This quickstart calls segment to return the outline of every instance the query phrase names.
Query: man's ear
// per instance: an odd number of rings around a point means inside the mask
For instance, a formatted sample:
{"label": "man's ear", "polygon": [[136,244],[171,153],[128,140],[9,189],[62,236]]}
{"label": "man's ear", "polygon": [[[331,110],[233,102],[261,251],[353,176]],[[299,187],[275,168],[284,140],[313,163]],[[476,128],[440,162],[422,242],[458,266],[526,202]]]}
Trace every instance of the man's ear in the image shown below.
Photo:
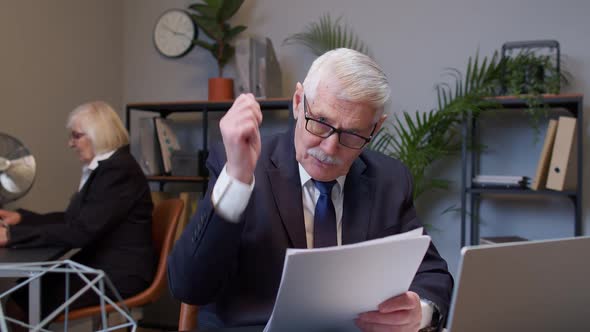
{"label": "man's ear", "polygon": [[387,117],[387,114],[385,113],[383,113],[380,119],[379,119],[375,128],[374,135],[380,130]]}
{"label": "man's ear", "polygon": [[295,120],[297,120],[300,106],[303,101],[304,90],[302,84],[298,82],[296,85],[296,88],[293,97],[293,108],[292,106],[293,112],[293,116]]}

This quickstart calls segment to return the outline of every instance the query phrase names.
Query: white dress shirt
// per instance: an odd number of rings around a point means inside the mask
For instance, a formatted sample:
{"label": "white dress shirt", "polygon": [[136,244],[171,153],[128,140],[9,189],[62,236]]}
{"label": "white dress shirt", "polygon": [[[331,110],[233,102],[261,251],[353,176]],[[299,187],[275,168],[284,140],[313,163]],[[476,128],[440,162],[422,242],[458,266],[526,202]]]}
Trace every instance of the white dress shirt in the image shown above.
{"label": "white dress shirt", "polygon": [[[226,166],[224,166],[213,189],[211,200],[216,212],[225,219],[234,223],[238,222],[247,205],[254,188],[255,178],[250,185],[241,182],[227,174]],[[318,189],[314,185],[311,177],[305,170],[301,164],[298,164],[302,190],[302,196],[307,247],[313,249],[313,230],[315,206],[320,194]],[[343,194],[343,190],[346,176],[341,176],[336,179],[337,183],[332,190],[332,198],[335,209],[337,228],[337,244],[341,245],[342,232]],[[429,326],[432,318],[433,308],[431,304],[421,300],[422,317],[420,328]]]}
{"label": "white dress shirt", "polygon": [[80,191],[88,179],[92,171],[94,171],[98,166],[98,162],[109,158],[114,154],[115,150],[111,151],[97,155],[93,158],[89,164],[83,166],[82,169],[82,174],[79,186]]}

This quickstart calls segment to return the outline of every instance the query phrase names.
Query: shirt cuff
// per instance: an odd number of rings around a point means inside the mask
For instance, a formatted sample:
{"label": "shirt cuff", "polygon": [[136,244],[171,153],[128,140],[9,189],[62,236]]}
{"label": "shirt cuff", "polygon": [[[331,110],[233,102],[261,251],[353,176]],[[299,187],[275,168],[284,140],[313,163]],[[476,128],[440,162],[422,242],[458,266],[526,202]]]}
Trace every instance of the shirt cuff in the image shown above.
{"label": "shirt cuff", "polygon": [[214,186],[211,200],[217,214],[228,221],[236,223],[238,222],[248,203],[255,185],[255,178],[253,178],[252,184],[246,184],[230,176],[226,170],[226,166],[224,166]]}
{"label": "shirt cuff", "polygon": [[422,312],[422,318],[420,324],[420,329],[427,327],[429,327],[431,323],[434,310],[434,307],[429,301],[421,300],[420,301]]}

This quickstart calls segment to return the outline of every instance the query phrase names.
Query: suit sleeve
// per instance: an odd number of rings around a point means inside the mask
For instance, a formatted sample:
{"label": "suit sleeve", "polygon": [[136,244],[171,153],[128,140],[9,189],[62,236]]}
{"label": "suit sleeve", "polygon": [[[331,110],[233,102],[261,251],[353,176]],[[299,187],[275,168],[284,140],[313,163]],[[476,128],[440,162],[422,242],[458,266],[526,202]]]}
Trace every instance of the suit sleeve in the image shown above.
{"label": "suit sleeve", "polygon": [[212,152],[208,158],[207,165],[210,175],[207,192],[204,197],[199,203],[197,211],[192,217],[189,223],[176,243],[168,261],[168,281],[173,296],[185,303],[202,305],[212,302],[223,287],[224,283],[237,267],[237,260],[240,243],[240,239],[244,223],[242,219],[239,223],[229,222],[216,213],[211,201],[211,195],[220,172],[226,161],[215,158],[219,153]]}
{"label": "suit sleeve", "polygon": [[98,240],[118,223],[125,219],[137,201],[142,195],[138,194],[144,181],[138,181],[136,175],[129,173],[126,168],[112,165],[101,165],[95,170],[96,174],[86,194],[82,199],[79,210],[74,213],[66,213],[64,222],[56,223],[54,216],[43,216],[37,217],[38,221],[33,225],[26,223],[12,227],[9,246],[16,247],[62,246],[76,248],[83,248]]}
{"label": "suit sleeve", "polygon": [[[446,262],[440,255],[432,242],[431,242],[423,260],[419,267],[410,287],[410,291],[416,292],[420,297],[434,303],[439,313],[446,317],[448,313],[452,293],[453,283],[453,279],[448,270]],[[411,175],[406,168],[407,194],[401,214],[402,227],[404,232],[423,226],[417,216],[413,200],[413,185]],[[425,229],[424,234],[427,234]]]}

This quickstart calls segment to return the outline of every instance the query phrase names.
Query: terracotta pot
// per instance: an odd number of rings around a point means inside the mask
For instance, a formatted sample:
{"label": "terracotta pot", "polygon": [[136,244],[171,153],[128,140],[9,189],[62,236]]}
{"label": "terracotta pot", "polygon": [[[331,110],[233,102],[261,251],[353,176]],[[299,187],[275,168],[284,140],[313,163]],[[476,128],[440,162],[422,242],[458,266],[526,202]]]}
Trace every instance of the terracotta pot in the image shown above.
{"label": "terracotta pot", "polygon": [[214,78],[210,78],[208,82],[208,101],[225,101],[234,99],[233,88],[233,79],[227,78],[218,77]]}

